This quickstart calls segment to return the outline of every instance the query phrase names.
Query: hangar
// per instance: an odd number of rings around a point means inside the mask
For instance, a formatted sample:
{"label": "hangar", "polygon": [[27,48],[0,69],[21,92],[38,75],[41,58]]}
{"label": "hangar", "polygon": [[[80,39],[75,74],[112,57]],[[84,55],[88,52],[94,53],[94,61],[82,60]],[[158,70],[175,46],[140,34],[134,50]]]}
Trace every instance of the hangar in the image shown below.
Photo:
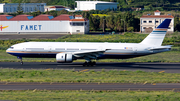
{"label": "hangar", "polygon": [[44,14],[42,15],[41,15],[34,17],[31,15],[18,15],[14,17],[10,15],[0,15],[0,34],[33,34],[31,33],[40,34],[84,34],[89,33],[89,20],[87,19],[81,18],[77,18],[77,19],[70,15],[64,14],[54,17],[51,15]]}

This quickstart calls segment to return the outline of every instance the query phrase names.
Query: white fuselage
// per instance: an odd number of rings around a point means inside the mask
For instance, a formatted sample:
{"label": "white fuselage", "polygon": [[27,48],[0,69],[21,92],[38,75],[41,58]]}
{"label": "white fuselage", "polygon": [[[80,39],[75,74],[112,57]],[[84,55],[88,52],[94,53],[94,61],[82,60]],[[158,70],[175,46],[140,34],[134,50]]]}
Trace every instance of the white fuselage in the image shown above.
{"label": "white fuselage", "polygon": [[32,58],[40,57],[51,58],[55,58],[57,53],[70,53],[77,52],[90,51],[99,50],[108,49],[108,50],[98,56],[99,59],[104,59],[108,58],[113,59],[123,59],[130,58],[147,55],[161,52],[168,51],[169,51],[169,49],[153,50],[147,50],[156,46],[145,45],[137,43],[110,43],[104,42],[106,43],[85,42],[24,42],[26,43],[22,43],[14,45],[10,48],[7,51],[7,53],[20,57],[34,57]]}

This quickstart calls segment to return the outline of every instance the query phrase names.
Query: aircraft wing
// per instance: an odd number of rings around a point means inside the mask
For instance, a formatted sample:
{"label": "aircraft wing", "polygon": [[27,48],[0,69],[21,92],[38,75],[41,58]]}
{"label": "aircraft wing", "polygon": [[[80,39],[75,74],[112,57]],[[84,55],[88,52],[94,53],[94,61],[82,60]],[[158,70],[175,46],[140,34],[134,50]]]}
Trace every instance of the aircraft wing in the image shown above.
{"label": "aircraft wing", "polygon": [[99,55],[104,53],[104,52],[108,50],[109,49],[103,49],[105,50],[100,50],[86,51],[75,52],[72,54],[76,57],[82,57],[87,60],[93,59],[97,59],[97,58]]}

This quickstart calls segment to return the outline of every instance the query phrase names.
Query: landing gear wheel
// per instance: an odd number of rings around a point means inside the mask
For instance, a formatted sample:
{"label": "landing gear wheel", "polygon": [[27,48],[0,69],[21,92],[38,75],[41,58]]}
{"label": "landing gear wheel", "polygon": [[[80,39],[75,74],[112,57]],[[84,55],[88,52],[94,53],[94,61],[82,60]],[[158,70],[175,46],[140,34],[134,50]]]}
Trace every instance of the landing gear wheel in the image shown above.
{"label": "landing gear wheel", "polygon": [[95,62],[90,62],[92,61],[83,63],[83,66],[93,66],[97,63]]}
{"label": "landing gear wheel", "polygon": [[92,62],[93,65],[96,65],[96,62]]}
{"label": "landing gear wheel", "polygon": [[21,62],[21,65],[23,65],[23,62]]}
{"label": "landing gear wheel", "polygon": [[87,66],[88,63],[86,62],[82,64],[84,65],[82,66]]}

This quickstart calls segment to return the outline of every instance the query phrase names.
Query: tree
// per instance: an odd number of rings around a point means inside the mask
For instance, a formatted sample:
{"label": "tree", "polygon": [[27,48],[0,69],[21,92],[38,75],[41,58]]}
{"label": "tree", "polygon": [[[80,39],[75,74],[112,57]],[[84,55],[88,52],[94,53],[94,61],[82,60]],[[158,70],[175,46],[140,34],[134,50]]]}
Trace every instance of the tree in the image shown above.
{"label": "tree", "polygon": [[123,18],[125,21],[126,28],[135,26],[134,20],[135,18],[133,17],[135,16],[131,14],[133,13],[128,12],[126,13],[125,13]]}
{"label": "tree", "polygon": [[10,0],[4,0],[3,3],[10,3]]}
{"label": "tree", "polygon": [[23,14],[23,8],[21,6],[21,1],[19,0],[18,6],[17,9],[17,15]]}
{"label": "tree", "polygon": [[95,30],[93,21],[92,20],[92,15],[90,15],[89,18],[89,23],[90,29],[91,27],[94,31]]}
{"label": "tree", "polygon": [[176,17],[174,20],[174,30],[176,31],[180,31],[180,22],[179,17]]}
{"label": "tree", "polygon": [[42,13],[39,11],[35,11],[37,12],[33,12],[29,15],[33,15],[33,17],[40,15]]}
{"label": "tree", "polygon": [[129,27],[128,26],[127,31],[131,32],[135,29],[133,27]]}
{"label": "tree", "polygon": [[54,11],[51,11],[47,14],[52,15],[55,17],[57,16],[57,11],[53,10]]}
{"label": "tree", "polygon": [[68,11],[64,9],[62,10],[57,12],[57,16],[63,14],[68,14]]}
{"label": "tree", "polygon": [[89,12],[86,11],[82,12],[83,19],[84,18],[88,18],[90,16]]}
{"label": "tree", "polygon": [[111,32],[113,30],[115,26],[114,21],[114,17],[115,19],[114,15],[107,17],[106,20],[106,26],[111,29]]}
{"label": "tree", "polygon": [[100,17],[98,16],[94,16],[96,17],[92,16],[92,21],[94,25],[93,29],[94,31],[98,29],[99,27],[100,21]]}
{"label": "tree", "polygon": [[[114,19],[115,24],[116,28],[115,26],[116,29],[115,30],[121,31],[122,27],[122,23],[120,22],[122,22],[122,18],[120,14],[116,16],[115,21]],[[123,21],[123,23],[124,23],[124,22]]]}
{"label": "tree", "polygon": [[140,30],[140,19],[138,18],[134,18],[134,23],[133,28],[134,26],[134,31],[139,32]]}
{"label": "tree", "polygon": [[100,28],[104,29],[102,30],[105,31],[106,25],[106,19],[105,21],[106,17],[104,16],[100,18],[100,22],[99,27]]}

